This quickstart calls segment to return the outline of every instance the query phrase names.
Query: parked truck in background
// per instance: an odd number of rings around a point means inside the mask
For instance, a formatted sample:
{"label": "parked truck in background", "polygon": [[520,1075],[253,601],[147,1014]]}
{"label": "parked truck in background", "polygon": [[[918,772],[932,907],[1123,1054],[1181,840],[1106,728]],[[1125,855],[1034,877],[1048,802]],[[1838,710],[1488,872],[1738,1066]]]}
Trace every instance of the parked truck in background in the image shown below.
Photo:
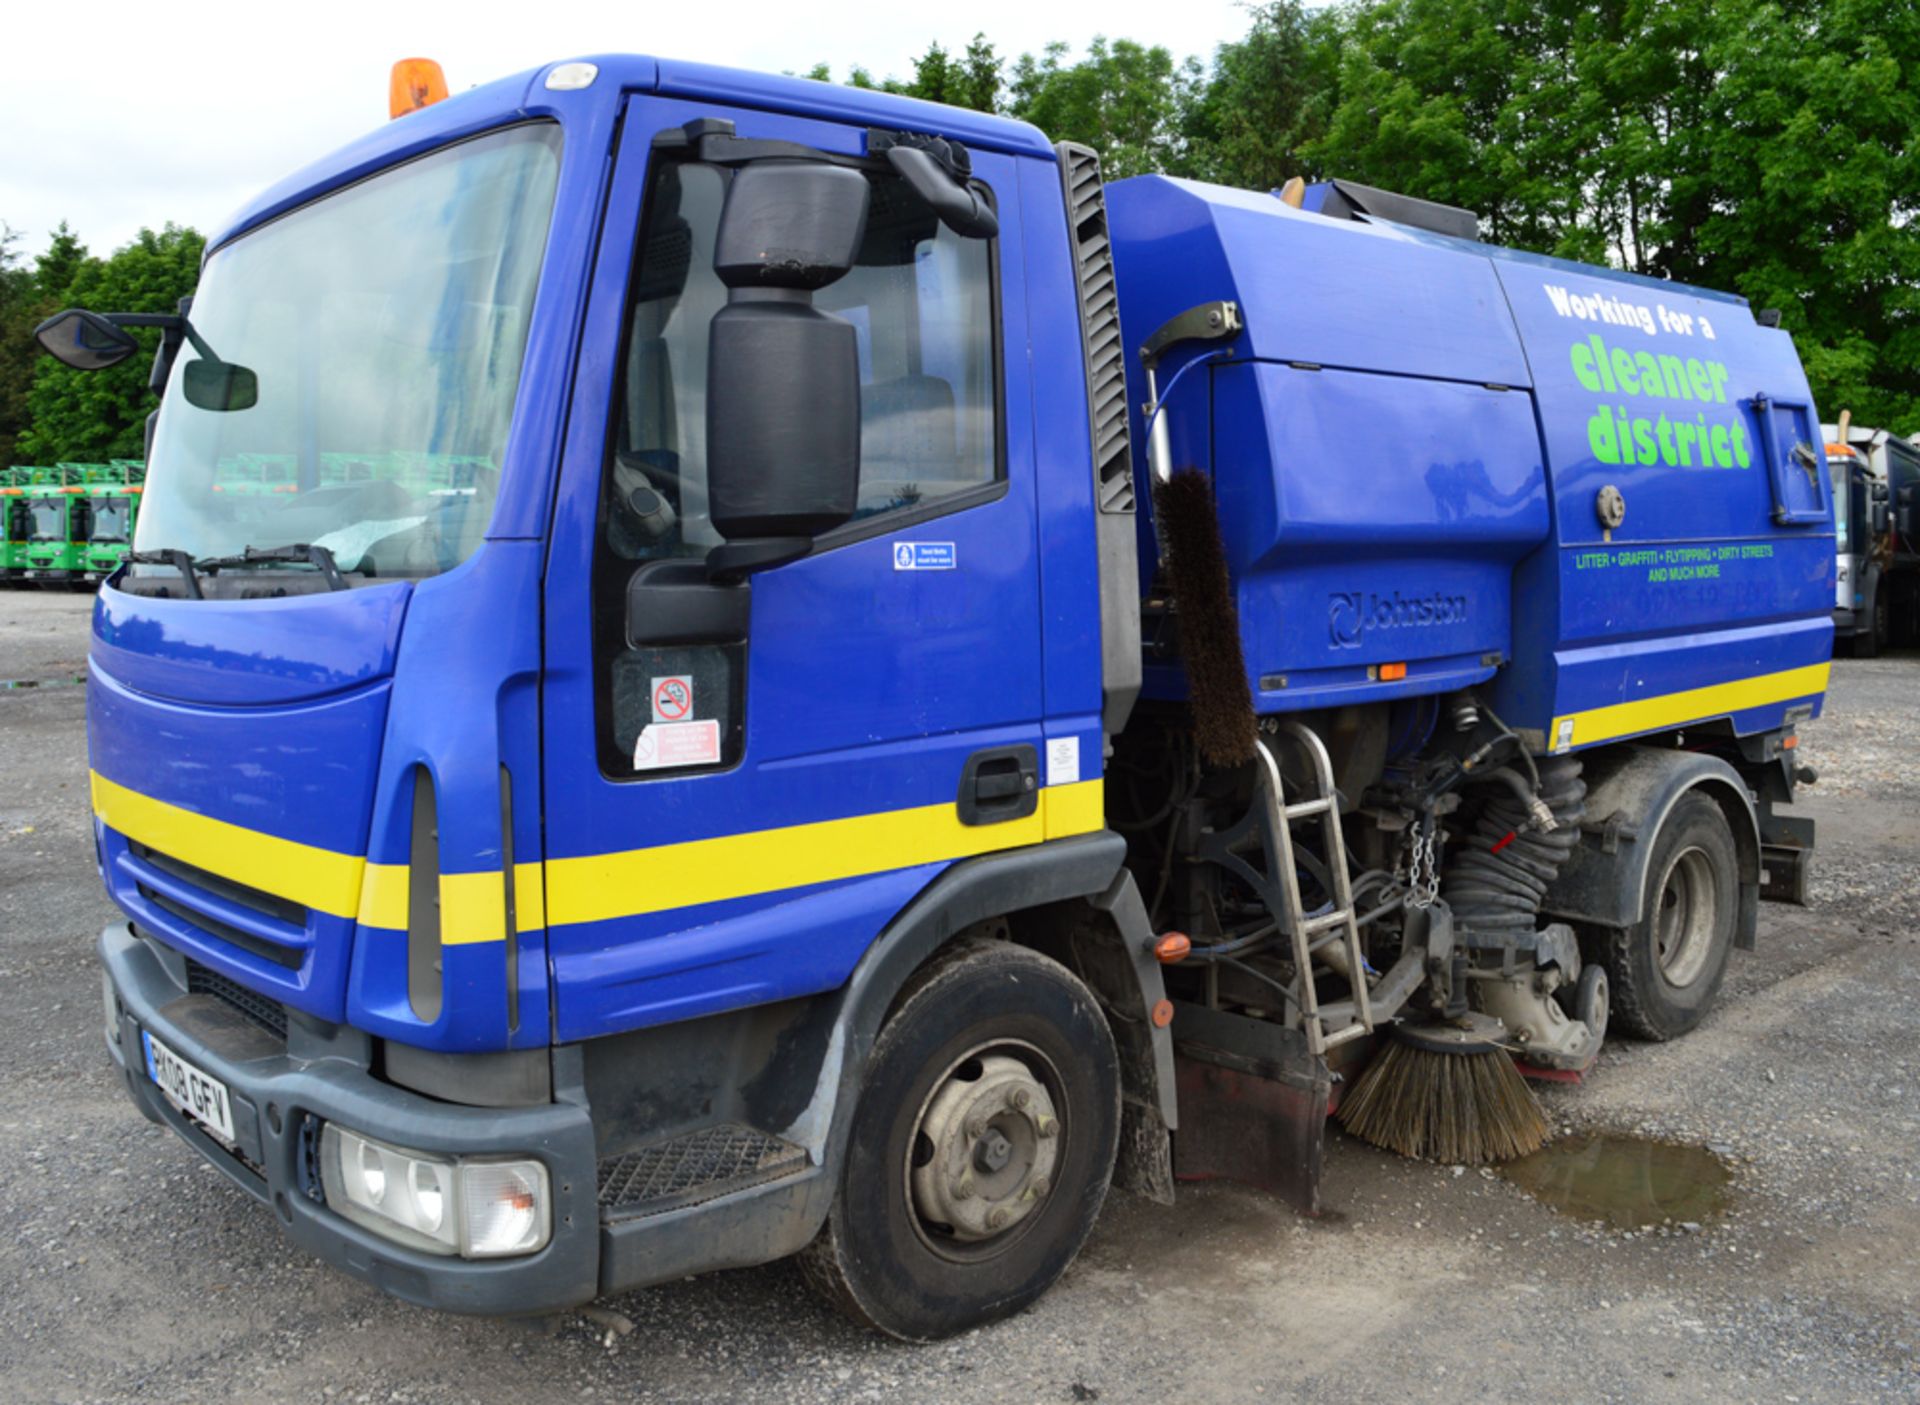
{"label": "parked truck in background", "polygon": [[82,473],[78,464],[64,463],[52,466],[33,466],[26,468],[27,529],[23,578],[49,587],[67,584],[81,577],[91,503],[83,496]]}
{"label": "parked truck in background", "polygon": [[137,460],[116,459],[107,464],[88,464],[80,466],[87,510],[84,516],[85,539],[81,546],[80,580],[88,584],[97,584],[118,569],[131,549],[144,482],[144,462]]}
{"label": "parked truck in background", "polygon": [[[1831,649],[1836,544],[1817,416],[1790,341],[1734,297],[1480,244],[1469,215],[1338,182],[1281,198],[1150,176],[1103,187],[1094,154],[1011,120],[865,91],[637,56],[559,63],[422,108],[277,186],[214,234],[194,302],[171,320],[66,312],[40,335],[70,365],[109,365],[133,352],[127,325],[159,326],[159,408],[134,553],[98,593],[88,670],[95,856],[119,915],[101,934],[105,1039],[130,1094],[328,1262],[405,1300],[476,1314],[552,1311],[616,1290],[799,1253],[809,1280],[861,1322],[921,1340],[1013,1313],[1053,1283],[1088,1236],[1111,1179],[1163,1200],[1180,1176],[1235,1175],[1316,1205],[1325,1115],[1391,1028],[1485,1033],[1542,1073],[1588,1069],[1608,1028],[1671,1039],[1706,1015],[1733,950],[1755,942],[1758,899],[1803,892],[1813,825],[1791,818],[1797,724],[1820,711]],[[1195,477],[1218,505],[1187,539],[1215,552],[1221,608],[1169,582],[1151,490]],[[1193,695],[1200,661],[1230,656],[1241,701]],[[335,456],[424,466],[407,474],[334,472]],[[1195,724],[1244,720],[1244,750]]]}
{"label": "parked truck in background", "polygon": [[23,577],[26,565],[26,543],[31,529],[26,497],[27,470],[19,467],[0,468],[0,583],[11,584]]}
{"label": "parked truck in background", "polygon": [[1874,472],[1864,453],[1829,435],[1826,450],[1834,505],[1836,537],[1835,645],[1860,657],[1874,657],[1888,634],[1891,593],[1881,589],[1890,518],[1884,479]]}
{"label": "parked truck in background", "polygon": [[[1842,442],[1860,457],[1860,508],[1869,514],[1854,521],[1855,576],[1850,620],[1836,614],[1836,637],[1849,643],[1857,656],[1874,657],[1884,648],[1920,646],[1920,446],[1887,430],[1850,424],[1844,418],[1840,424],[1822,427],[1830,443]],[[1885,505],[1877,520],[1871,516],[1874,501]],[[1863,525],[1869,530],[1863,539],[1856,530]]]}

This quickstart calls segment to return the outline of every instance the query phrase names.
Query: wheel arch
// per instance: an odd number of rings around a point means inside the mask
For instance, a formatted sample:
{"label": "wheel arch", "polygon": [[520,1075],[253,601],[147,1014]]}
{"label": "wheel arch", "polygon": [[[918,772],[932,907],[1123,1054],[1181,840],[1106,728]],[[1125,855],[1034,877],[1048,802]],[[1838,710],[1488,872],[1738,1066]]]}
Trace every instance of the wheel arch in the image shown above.
{"label": "wheel arch", "polygon": [[1682,799],[1697,792],[1712,800],[1727,818],[1738,858],[1738,904],[1733,944],[1740,949],[1753,949],[1756,934],[1761,868],[1760,824],[1753,797],[1739,773],[1725,760],[1709,754],[1630,744],[1582,754],[1588,788],[1582,838],[1546,895],[1542,914],[1584,928],[1626,929],[1644,916],[1652,853],[1661,830]]}

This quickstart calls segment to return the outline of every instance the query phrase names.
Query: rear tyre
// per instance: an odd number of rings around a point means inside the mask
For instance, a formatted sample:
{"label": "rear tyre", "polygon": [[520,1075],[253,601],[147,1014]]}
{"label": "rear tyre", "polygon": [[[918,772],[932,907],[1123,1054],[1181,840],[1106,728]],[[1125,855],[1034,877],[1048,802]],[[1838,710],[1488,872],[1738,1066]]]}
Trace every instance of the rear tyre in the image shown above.
{"label": "rear tyre", "polygon": [[1607,971],[1612,1023],[1626,1033],[1663,1042],[1693,1030],[1711,1006],[1724,976],[1737,918],[1739,893],[1738,854],[1726,815],[1710,797],[1695,791],[1680,798],[1653,842],[1642,917],[1632,928],[1613,937],[1602,963]]}
{"label": "rear tyre", "polygon": [[1109,1187],[1118,1139],[1121,1078],[1106,1018],[1087,987],[1058,962],[1001,941],[964,941],[941,955],[909,984],[879,1035],[854,1117],[832,1210],[820,1234],[798,1260],[809,1285],[855,1321],[907,1341],[935,1340],[1014,1314],[1045,1293],[1072,1261],[1089,1235]]}

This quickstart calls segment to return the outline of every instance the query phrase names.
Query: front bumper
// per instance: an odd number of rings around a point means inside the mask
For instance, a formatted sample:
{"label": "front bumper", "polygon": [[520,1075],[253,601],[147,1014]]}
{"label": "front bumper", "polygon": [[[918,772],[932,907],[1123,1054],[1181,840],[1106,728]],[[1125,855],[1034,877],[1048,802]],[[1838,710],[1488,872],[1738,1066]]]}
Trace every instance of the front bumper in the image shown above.
{"label": "front bumper", "polygon": [[[371,1042],[359,1032],[291,1017],[284,1041],[211,995],[188,994],[183,959],[116,922],[102,932],[97,949],[118,1001],[116,1038],[108,1044],[131,1097],[148,1118],[168,1126],[234,1183],[274,1211],[293,1240],[335,1266],[399,1298],[441,1310],[493,1316],[551,1312],[590,1301],[600,1287],[595,1135],[585,1102],[563,1100],[529,1107],[479,1108],[450,1104],[390,1085],[371,1076]],[[552,1238],[545,1248],[525,1257],[475,1261],[423,1253],[392,1243],[340,1217],[320,1200],[317,1166],[318,1127],[327,1120],[399,1145],[447,1155],[528,1155],[546,1163],[554,1196]],[[229,1087],[237,1142],[230,1150],[173,1108],[146,1074],[141,1029]]]}

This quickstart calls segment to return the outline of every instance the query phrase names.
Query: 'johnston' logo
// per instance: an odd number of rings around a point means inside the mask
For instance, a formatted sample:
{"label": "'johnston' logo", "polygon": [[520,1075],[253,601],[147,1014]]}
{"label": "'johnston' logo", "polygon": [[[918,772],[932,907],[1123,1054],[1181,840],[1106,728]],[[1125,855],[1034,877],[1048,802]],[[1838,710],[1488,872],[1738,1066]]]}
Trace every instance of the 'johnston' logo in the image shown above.
{"label": "'johnston' logo", "polygon": [[1368,632],[1396,628],[1463,623],[1467,616],[1467,598],[1463,595],[1450,595],[1437,592],[1422,596],[1405,596],[1395,591],[1385,595],[1373,592],[1336,592],[1329,595],[1329,631],[1332,644],[1337,647],[1358,647]]}

